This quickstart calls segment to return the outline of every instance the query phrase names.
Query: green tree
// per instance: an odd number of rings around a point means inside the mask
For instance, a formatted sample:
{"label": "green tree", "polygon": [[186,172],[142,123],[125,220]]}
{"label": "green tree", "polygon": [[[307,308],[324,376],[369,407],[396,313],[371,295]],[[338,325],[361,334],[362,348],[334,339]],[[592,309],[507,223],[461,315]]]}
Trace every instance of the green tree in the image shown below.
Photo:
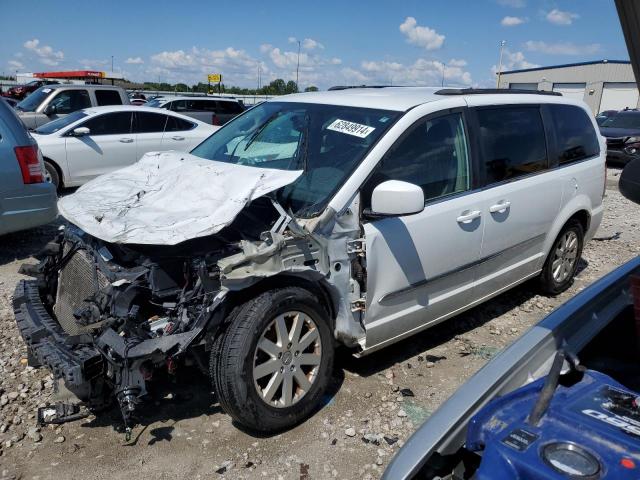
{"label": "green tree", "polygon": [[319,90],[317,87],[312,85],[313,86],[310,86],[306,87],[304,91],[307,92],[315,92]]}

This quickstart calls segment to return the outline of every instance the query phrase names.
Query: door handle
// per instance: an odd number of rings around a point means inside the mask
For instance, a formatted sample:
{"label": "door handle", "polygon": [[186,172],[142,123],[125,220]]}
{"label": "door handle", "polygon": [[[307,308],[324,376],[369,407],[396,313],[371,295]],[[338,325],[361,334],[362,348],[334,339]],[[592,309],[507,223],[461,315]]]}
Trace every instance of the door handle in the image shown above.
{"label": "door handle", "polygon": [[502,200],[496,204],[489,207],[490,214],[491,213],[501,213],[505,211],[510,208],[511,203],[508,201]]}
{"label": "door handle", "polygon": [[119,141],[122,143],[133,143],[134,140],[130,138],[121,138]]}
{"label": "door handle", "polygon": [[457,217],[457,222],[460,223],[469,223],[475,219],[479,218],[481,216],[481,212],[479,210],[476,210],[472,211],[468,211],[462,212],[462,214],[461,215]]}
{"label": "door handle", "polygon": [[184,140],[185,137],[181,136],[173,136],[171,137],[173,140],[180,141]]}

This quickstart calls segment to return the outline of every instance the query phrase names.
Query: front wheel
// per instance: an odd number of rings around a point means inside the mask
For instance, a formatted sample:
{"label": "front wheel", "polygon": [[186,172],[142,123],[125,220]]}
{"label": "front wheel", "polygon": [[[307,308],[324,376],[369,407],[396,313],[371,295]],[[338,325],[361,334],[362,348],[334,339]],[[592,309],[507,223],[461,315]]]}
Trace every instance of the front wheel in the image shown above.
{"label": "front wheel", "polygon": [[546,260],[542,271],[540,275],[540,281],[543,292],[550,295],[556,295],[564,291],[571,286],[578,267],[578,263],[581,257],[584,240],[584,231],[580,222],[576,220],[572,220],[565,225],[556,239]]}
{"label": "front wheel", "polygon": [[333,341],[327,314],[314,295],[303,289],[294,286],[266,292],[238,307],[232,312],[228,328],[222,333],[211,352],[210,368],[214,388],[223,409],[239,423],[252,430],[264,432],[276,432],[292,427],[307,418],[318,408],[331,377],[334,356]]}

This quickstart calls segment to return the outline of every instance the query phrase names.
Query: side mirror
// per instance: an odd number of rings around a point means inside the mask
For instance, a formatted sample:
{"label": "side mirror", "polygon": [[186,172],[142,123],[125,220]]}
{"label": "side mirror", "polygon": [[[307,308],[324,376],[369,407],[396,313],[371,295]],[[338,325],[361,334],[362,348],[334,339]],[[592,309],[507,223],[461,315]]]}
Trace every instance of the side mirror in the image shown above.
{"label": "side mirror", "polygon": [[400,216],[418,213],[424,210],[425,202],[424,193],[421,187],[404,181],[390,180],[380,184],[372,191],[371,206],[372,214],[377,215]]}
{"label": "side mirror", "polygon": [[634,203],[640,204],[640,158],[637,158],[628,163],[624,168],[620,176],[619,183],[619,189],[622,195]]}
{"label": "side mirror", "polygon": [[57,107],[54,105],[53,105],[49,104],[51,105],[47,105],[44,110],[43,113],[48,116],[55,114],[57,111]]}
{"label": "side mirror", "polygon": [[79,128],[75,128],[72,132],[72,135],[75,136],[79,137],[87,135],[91,134],[90,133],[90,129],[87,127],[77,127]]}

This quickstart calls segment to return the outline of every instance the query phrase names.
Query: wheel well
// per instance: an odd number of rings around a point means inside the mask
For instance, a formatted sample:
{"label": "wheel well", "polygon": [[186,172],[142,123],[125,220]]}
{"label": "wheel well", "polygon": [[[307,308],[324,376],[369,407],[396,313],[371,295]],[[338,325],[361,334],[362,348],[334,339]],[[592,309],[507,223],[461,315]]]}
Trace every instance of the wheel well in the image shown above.
{"label": "wheel well", "polygon": [[279,274],[264,279],[242,290],[230,292],[227,298],[229,302],[227,309],[228,313],[237,305],[245,302],[257,296],[266,291],[286,287],[296,287],[305,289],[315,296],[318,300],[319,304],[324,307],[331,322],[330,328],[334,329],[337,310],[326,287],[317,281],[310,280],[304,277],[297,275]]}
{"label": "wheel well", "polygon": [[567,223],[572,220],[578,220],[583,228],[584,234],[588,231],[590,223],[590,217],[589,213],[585,210],[580,210],[572,215],[567,221]]}
{"label": "wheel well", "polygon": [[43,157],[43,161],[50,163],[56,170],[58,174],[60,180],[60,184],[59,187],[62,187],[64,184],[64,180],[63,173],[60,166],[53,160],[47,157]]}

